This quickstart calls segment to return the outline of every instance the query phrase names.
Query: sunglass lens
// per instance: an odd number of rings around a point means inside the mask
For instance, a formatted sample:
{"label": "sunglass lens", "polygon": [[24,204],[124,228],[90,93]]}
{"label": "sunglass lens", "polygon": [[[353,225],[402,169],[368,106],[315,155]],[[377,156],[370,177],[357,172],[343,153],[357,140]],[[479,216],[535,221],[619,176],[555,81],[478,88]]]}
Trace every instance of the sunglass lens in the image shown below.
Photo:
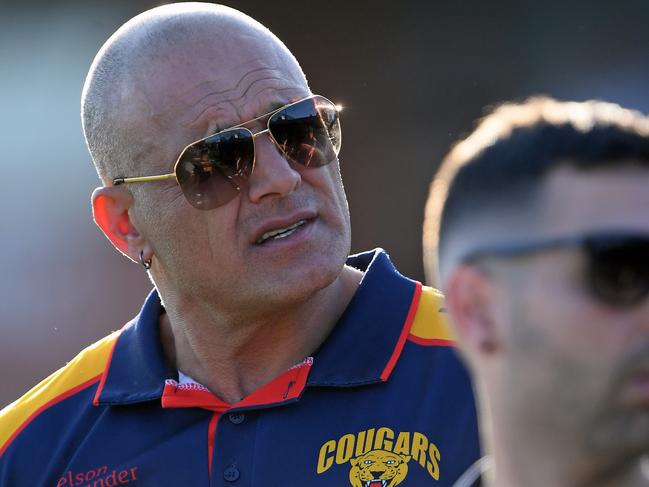
{"label": "sunglass lens", "polygon": [[254,162],[254,144],[251,132],[244,128],[236,128],[216,134],[187,147],[180,157],[176,167],[176,176],[186,198],[195,208],[206,210],[212,209],[225,204],[237,196],[242,184],[251,174]]}
{"label": "sunglass lens", "polygon": [[315,96],[289,106],[275,113],[269,120],[269,126],[271,134],[278,145],[289,160],[306,167],[318,167],[326,165],[334,161],[340,149],[341,141],[341,136],[338,112],[334,104],[322,96]]}
{"label": "sunglass lens", "polygon": [[609,239],[601,242],[593,241],[586,244],[590,256],[589,273],[589,281],[596,296],[608,304],[617,307],[630,307],[638,304],[646,298],[649,293],[649,239],[636,237],[630,238]]}

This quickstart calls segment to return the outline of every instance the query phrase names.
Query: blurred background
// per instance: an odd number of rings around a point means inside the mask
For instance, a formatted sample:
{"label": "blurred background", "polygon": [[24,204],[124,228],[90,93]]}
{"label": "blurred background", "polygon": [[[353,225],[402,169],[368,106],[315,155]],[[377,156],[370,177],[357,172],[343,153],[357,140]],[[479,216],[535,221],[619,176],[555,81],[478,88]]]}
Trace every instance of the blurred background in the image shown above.
{"label": "blurred background", "polygon": [[[350,1],[227,0],[223,3],[239,9],[265,24],[287,44],[301,62],[314,90],[344,105],[341,165],[352,215],[354,252],[384,246],[403,273],[422,281],[421,224],[429,180],[451,144],[472,129],[474,120],[496,103],[542,93],[565,99],[601,98],[649,112],[649,1],[580,1]],[[45,2],[0,0],[0,236],[0,407],[6,405],[89,344],[125,323],[137,312],[151,285],[142,269],[117,253],[90,220],[90,193],[99,183],[82,139],[79,117],[79,99],[86,72],[99,47],[123,21],[161,3],[138,0],[101,2],[56,0]]]}

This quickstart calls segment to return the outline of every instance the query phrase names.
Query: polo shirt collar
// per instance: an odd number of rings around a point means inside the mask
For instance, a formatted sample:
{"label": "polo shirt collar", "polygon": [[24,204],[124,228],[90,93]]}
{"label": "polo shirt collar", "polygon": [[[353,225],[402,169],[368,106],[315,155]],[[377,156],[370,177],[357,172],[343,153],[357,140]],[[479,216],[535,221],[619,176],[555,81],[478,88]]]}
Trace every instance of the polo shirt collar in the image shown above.
{"label": "polo shirt collar", "polygon": [[147,297],[138,315],[124,326],[116,342],[95,398],[95,404],[132,404],[161,398],[166,379],[177,379],[177,373],[166,360],[162,347],[159,330],[159,317],[164,310],[157,292],[154,288]]}
{"label": "polo shirt collar", "polygon": [[309,386],[353,386],[386,381],[398,359],[408,334],[421,289],[421,285],[401,275],[390,261],[385,251],[380,249],[351,256],[346,263],[364,272],[360,285],[336,326],[321,348],[314,356],[314,362],[307,384]]}
{"label": "polo shirt collar", "polygon": [[[314,356],[313,362],[306,385],[322,387],[347,387],[386,381],[398,359],[404,344],[417,303],[421,286],[398,273],[383,250],[378,249],[349,257],[347,264],[364,272],[364,276],[357,290],[333,331]],[[116,342],[95,400],[95,404],[128,404],[161,399],[166,379],[177,379],[177,372],[165,359],[159,335],[159,316],[164,311],[155,288],[147,298],[139,314],[124,327]]]}

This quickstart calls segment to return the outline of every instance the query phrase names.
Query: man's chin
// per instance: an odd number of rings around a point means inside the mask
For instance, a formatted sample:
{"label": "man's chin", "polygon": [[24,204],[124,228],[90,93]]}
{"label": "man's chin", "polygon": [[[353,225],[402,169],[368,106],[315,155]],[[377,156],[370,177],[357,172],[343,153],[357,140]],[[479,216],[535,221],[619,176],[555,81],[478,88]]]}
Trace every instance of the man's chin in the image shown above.
{"label": "man's chin", "polygon": [[596,458],[600,458],[604,464],[611,464],[615,465],[628,462],[643,456],[649,454],[649,408],[636,408],[630,409],[626,408],[608,419],[604,419],[597,425],[593,427],[588,445],[591,455]]}
{"label": "man's chin", "polygon": [[341,273],[343,266],[337,267],[330,266],[326,267],[314,268],[313,270],[296,275],[287,275],[279,277],[275,280],[265,284],[265,293],[257,287],[257,291],[261,291],[266,297],[267,302],[284,305],[299,304],[307,301],[313,298],[321,291],[327,288],[334,283]]}

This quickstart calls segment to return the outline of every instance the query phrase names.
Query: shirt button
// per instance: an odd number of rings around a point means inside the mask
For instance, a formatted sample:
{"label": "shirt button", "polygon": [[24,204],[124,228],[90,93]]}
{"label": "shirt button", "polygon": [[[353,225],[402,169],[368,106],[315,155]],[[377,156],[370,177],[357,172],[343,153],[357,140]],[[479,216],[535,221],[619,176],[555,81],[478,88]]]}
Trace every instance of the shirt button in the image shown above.
{"label": "shirt button", "polygon": [[234,482],[239,479],[240,475],[240,472],[238,468],[234,465],[229,465],[224,471],[224,479],[229,482]]}
{"label": "shirt button", "polygon": [[245,414],[240,412],[233,412],[235,413],[230,413],[228,416],[230,421],[234,424],[240,424],[244,421],[245,417]]}

